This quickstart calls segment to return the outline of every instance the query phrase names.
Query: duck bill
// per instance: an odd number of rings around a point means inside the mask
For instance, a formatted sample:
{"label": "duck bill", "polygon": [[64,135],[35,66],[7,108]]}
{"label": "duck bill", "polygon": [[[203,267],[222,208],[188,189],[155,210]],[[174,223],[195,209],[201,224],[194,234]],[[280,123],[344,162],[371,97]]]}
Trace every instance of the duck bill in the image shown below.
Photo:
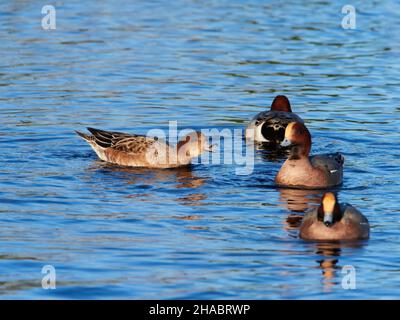
{"label": "duck bill", "polygon": [[291,145],[291,141],[289,139],[285,138],[284,139],[281,143],[280,145],[283,147],[289,147]]}
{"label": "duck bill", "polygon": [[323,223],[326,225],[324,226],[330,227],[333,223],[333,214],[331,213],[326,213],[324,214]]}

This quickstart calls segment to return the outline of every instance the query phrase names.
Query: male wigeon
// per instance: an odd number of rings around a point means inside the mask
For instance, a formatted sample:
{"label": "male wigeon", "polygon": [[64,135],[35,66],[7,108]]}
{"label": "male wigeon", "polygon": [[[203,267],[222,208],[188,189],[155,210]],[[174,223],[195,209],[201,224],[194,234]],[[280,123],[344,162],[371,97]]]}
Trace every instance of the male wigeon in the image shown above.
{"label": "male wigeon", "polygon": [[361,240],[369,238],[369,220],[350,204],[339,204],[337,197],[334,193],[328,192],[323,195],[320,206],[315,208],[305,215],[305,216],[300,227],[300,238],[308,240],[323,240],[328,241],[351,240]]}
{"label": "male wigeon", "polygon": [[290,103],[287,97],[283,95],[277,95],[273,101],[270,110],[258,113],[251,121],[246,128],[245,135],[247,140],[266,143],[277,146],[281,143],[284,138],[285,128],[291,122],[298,122],[303,123],[303,120],[299,116],[292,112]]}
{"label": "male wigeon", "polygon": [[291,147],[289,156],[282,166],[275,179],[276,184],[281,186],[296,187],[315,189],[322,189],[342,184],[344,157],[339,153],[309,156],[311,148],[311,136],[309,131],[302,123],[292,122],[286,128],[285,133],[285,137],[281,145]]}
{"label": "male wigeon", "polygon": [[148,137],[140,135],[133,135],[124,133],[107,131],[91,128],[87,128],[93,135],[89,135],[76,131],[83,139],[89,143],[100,159],[107,162],[124,166],[158,168],[170,168],[182,166],[190,164],[192,159],[199,156],[205,151],[212,151],[212,146],[209,144],[205,135],[200,132],[194,132],[186,136],[183,140],[178,142],[176,146],[172,146],[156,137]]}

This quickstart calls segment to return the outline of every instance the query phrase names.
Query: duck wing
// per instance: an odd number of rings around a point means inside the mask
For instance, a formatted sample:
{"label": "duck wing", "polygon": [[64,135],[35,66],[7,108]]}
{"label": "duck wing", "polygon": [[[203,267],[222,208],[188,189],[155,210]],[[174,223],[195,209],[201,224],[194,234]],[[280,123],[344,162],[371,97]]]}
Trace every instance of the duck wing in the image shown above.
{"label": "duck wing", "polygon": [[316,220],[317,220],[318,209],[316,208],[312,208],[308,210],[304,213],[304,216],[302,220],[302,224],[308,223],[312,223]]}
{"label": "duck wing", "polygon": [[143,152],[147,149],[152,145],[158,141],[157,137],[153,138],[142,135],[130,134],[119,132],[101,130],[93,128],[86,128],[91,132],[93,136],[94,142],[98,145],[104,148],[111,148],[115,150],[122,151],[127,153],[131,153],[135,154]]}
{"label": "duck wing", "polygon": [[350,220],[354,222],[355,223],[363,225],[369,225],[369,222],[367,218],[359,211],[356,208],[349,204],[341,204],[341,209],[343,213],[343,218],[346,220]]}
{"label": "duck wing", "polygon": [[313,167],[320,169],[324,172],[328,180],[331,185],[338,185],[342,183],[343,179],[343,172],[344,158],[341,153],[337,153],[317,155],[310,157],[310,161]]}
{"label": "duck wing", "polygon": [[327,154],[315,155],[310,157],[310,160],[313,166],[319,168],[332,174],[343,169],[344,162],[344,158],[342,154],[338,152],[336,153]]}
{"label": "duck wing", "polygon": [[301,224],[299,228],[299,237],[307,239],[307,238],[311,238],[310,231],[311,226],[317,221],[318,221],[318,209],[316,208],[312,208],[306,212],[302,220]]}
{"label": "duck wing", "polygon": [[370,232],[370,228],[368,219],[359,211],[355,208],[349,204],[341,204],[341,209],[343,213],[343,218],[346,225],[349,230],[355,235],[357,239],[368,239]]}

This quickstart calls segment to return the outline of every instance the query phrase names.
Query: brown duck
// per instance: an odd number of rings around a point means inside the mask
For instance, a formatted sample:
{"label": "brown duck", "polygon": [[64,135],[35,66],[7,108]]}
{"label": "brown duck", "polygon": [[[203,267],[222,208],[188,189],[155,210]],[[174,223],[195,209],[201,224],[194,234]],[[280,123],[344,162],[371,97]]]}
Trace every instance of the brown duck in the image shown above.
{"label": "brown duck", "polygon": [[309,212],[303,219],[300,229],[300,238],[308,240],[322,240],[329,241],[352,240],[361,240],[369,238],[369,231],[370,229],[368,219],[354,207],[349,204],[339,204],[337,197],[334,193],[330,192],[323,195],[320,206]]}
{"label": "brown duck", "polygon": [[189,165],[192,159],[199,156],[205,151],[212,151],[212,147],[209,143],[205,135],[200,132],[194,132],[188,135],[175,146],[171,146],[166,142],[155,137],[149,137],[141,135],[135,135],[124,133],[107,131],[91,128],[87,128],[91,133],[91,135],[76,131],[92,148],[96,153],[100,159],[107,162],[124,166],[158,168],[170,168]]}
{"label": "brown duck", "polygon": [[290,153],[288,158],[282,166],[275,179],[276,184],[280,186],[315,189],[322,189],[342,184],[343,178],[343,173],[344,157],[339,153],[337,153],[309,156],[311,148],[311,135],[307,128],[302,123],[292,122],[286,128],[285,133],[285,137],[282,143],[282,146],[290,147]]}

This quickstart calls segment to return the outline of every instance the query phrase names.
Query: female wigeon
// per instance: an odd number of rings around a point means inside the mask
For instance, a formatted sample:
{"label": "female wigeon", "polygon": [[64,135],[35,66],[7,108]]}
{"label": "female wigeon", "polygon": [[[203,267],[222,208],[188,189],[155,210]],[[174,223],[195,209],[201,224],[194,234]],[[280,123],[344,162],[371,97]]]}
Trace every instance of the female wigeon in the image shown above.
{"label": "female wigeon", "polygon": [[105,131],[92,128],[87,128],[93,135],[89,135],[76,131],[83,139],[89,143],[100,159],[107,162],[124,166],[158,168],[170,168],[182,166],[190,164],[192,158],[197,157],[205,151],[212,151],[212,146],[209,144],[205,135],[200,132],[194,132],[186,136],[184,140],[178,142],[177,146],[172,146],[156,137],[148,137],[140,135],[132,135],[124,133]]}
{"label": "female wigeon", "polygon": [[320,206],[314,209],[307,214],[305,216],[300,227],[300,238],[308,240],[323,240],[328,241],[351,240],[361,240],[369,238],[369,220],[350,204],[339,204],[336,195],[331,192],[323,194]]}
{"label": "female wigeon", "polygon": [[309,156],[311,148],[311,136],[309,131],[302,123],[292,122],[286,128],[285,133],[285,137],[281,145],[291,147],[289,156],[282,166],[275,179],[276,184],[281,186],[298,187],[314,189],[322,189],[342,184],[344,157],[339,153]]}
{"label": "female wigeon", "polygon": [[253,118],[246,128],[245,135],[247,140],[266,143],[278,146],[283,141],[286,126],[291,122],[298,122],[303,123],[303,120],[299,116],[292,112],[290,103],[287,97],[283,95],[277,95],[273,101],[270,110],[261,112]]}

